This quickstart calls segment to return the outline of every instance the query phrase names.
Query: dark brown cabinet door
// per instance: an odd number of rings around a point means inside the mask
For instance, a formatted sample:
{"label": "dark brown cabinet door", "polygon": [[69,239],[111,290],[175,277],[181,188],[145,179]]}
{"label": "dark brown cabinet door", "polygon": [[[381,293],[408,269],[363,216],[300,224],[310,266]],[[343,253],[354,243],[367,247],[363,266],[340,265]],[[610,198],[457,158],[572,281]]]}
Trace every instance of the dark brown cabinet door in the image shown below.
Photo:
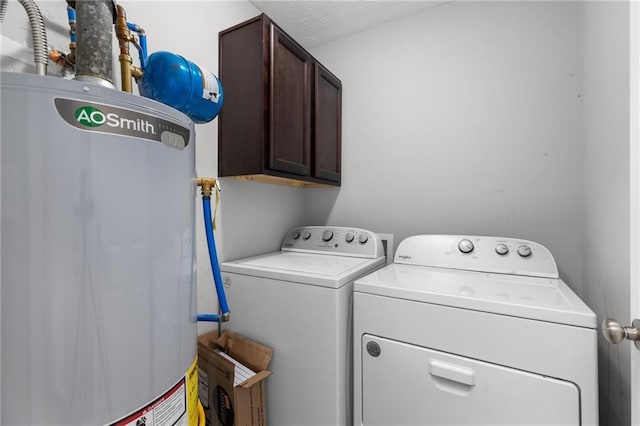
{"label": "dark brown cabinet door", "polygon": [[219,39],[219,74],[224,92],[224,104],[218,118],[218,176],[300,186],[340,186],[341,161],[341,82],[296,42],[263,14],[220,32]]}
{"label": "dark brown cabinet door", "polygon": [[268,168],[275,170],[306,176],[310,175],[310,144],[311,132],[310,128],[311,58],[309,54],[272,24],[271,29],[272,33],[271,62],[270,107],[271,119],[269,157]]}
{"label": "dark brown cabinet door", "polygon": [[313,176],[340,183],[341,165],[341,82],[320,64],[315,64],[315,78],[314,127],[314,153]]}
{"label": "dark brown cabinet door", "polygon": [[254,174],[263,170],[264,164],[263,146],[266,139],[265,128],[268,118],[264,116],[267,106],[265,81],[267,72],[266,67],[268,56],[263,44],[268,28],[262,19],[255,18],[222,32],[219,37],[219,76],[222,83],[224,98],[223,106],[218,119],[218,176],[233,176]]}

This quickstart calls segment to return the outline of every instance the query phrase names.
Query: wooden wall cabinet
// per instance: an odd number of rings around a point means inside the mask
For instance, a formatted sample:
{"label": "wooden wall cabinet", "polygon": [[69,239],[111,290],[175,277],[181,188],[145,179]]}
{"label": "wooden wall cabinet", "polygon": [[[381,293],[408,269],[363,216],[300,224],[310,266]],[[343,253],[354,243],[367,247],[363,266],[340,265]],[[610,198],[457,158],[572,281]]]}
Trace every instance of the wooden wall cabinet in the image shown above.
{"label": "wooden wall cabinet", "polygon": [[298,186],[340,186],[341,170],[341,81],[336,77],[267,17],[263,14],[219,33],[219,76],[224,92],[224,103],[218,118],[218,176],[229,177]]}

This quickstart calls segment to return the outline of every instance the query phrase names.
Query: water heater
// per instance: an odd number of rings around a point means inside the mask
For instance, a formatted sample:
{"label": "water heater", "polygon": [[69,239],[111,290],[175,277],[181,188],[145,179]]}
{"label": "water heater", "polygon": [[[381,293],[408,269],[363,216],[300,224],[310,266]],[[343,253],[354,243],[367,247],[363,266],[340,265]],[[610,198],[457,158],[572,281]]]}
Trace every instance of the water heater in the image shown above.
{"label": "water heater", "polygon": [[182,113],[155,101],[84,82],[37,75],[2,73],[1,78],[1,271],[0,294],[1,305],[0,424],[5,425],[195,425],[197,420],[196,305],[194,239],[195,150],[193,122]]}

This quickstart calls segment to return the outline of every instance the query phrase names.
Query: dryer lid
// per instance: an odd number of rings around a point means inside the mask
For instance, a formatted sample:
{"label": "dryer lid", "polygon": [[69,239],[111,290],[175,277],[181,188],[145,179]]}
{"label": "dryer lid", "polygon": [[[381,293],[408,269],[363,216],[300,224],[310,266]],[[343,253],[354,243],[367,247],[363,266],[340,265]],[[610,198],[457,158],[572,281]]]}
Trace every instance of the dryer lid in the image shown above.
{"label": "dryer lid", "polygon": [[469,271],[411,265],[391,264],[356,281],[354,285],[354,291],[395,298],[518,317],[590,328],[597,328],[596,316],[582,300],[560,279],[555,279]]}

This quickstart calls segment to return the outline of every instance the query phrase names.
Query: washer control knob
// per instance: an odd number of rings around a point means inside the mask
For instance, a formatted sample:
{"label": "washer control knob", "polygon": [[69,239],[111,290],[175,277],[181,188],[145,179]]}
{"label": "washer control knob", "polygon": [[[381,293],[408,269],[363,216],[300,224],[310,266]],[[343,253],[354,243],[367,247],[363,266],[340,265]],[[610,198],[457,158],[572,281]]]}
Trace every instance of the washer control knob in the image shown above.
{"label": "washer control knob", "polygon": [[345,235],[345,241],[348,243],[350,243],[354,241],[354,237],[355,238],[353,233],[350,232]]}
{"label": "washer control knob", "polygon": [[369,238],[368,234],[364,233],[359,236],[359,243],[363,244],[367,243],[367,242]]}
{"label": "washer control knob", "polygon": [[526,245],[522,245],[520,246],[519,246],[517,251],[520,256],[525,258],[531,256],[532,252],[530,247]]}
{"label": "washer control knob", "polygon": [[508,254],[509,250],[507,245],[503,243],[498,243],[495,249],[496,253],[502,256]]}
{"label": "washer control knob", "polygon": [[326,242],[330,241],[333,237],[333,232],[330,230],[325,230],[322,234],[322,240]]}
{"label": "washer control knob", "polygon": [[295,240],[299,239],[300,235],[300,232],[296,231],[292,233],[292,238]]}
{"label": "washer control knob", "polygon": [[302,237],[304,240],[308,240],[311,236],[311,232],[307,230],[305,230],[302,235]]}
{"label": "washer control knob", "polygon": [[462,253],[466,254],[471,253],[474,249],[474,245],[472,241],[468,239],[462,239],[458,244],[458,248]]}

